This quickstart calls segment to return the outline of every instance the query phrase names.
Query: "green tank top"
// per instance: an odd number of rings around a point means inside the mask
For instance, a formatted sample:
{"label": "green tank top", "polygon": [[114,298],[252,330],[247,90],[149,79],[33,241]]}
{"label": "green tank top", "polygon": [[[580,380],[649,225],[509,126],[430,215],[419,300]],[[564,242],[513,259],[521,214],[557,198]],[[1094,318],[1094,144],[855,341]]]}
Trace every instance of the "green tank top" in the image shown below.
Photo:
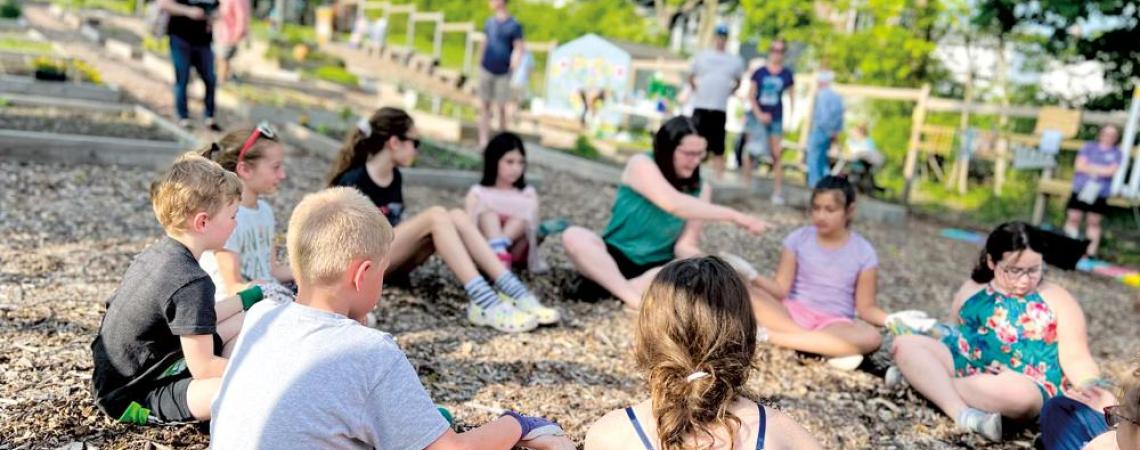
{"label": "green tank top", "polygon": [[[625,184],[620,184],[611,213],[611,218],[603,234],[605,243],[619,250],[631,261],[640,265],[655,263],[663,263],[674,259],[674,246],[679,238],[684,226],[684,220],[665,211]],[[700,192],[689,195],[697,196]]]}

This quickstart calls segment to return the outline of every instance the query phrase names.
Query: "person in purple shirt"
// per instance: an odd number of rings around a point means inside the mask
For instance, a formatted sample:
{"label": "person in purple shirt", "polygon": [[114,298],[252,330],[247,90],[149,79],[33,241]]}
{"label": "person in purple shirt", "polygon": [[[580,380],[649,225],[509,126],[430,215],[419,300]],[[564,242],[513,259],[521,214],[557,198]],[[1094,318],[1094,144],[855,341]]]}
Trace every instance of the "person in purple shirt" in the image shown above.
{"label": "person in purple shirt", "polygon": [[[789,68],[784,67],[783,60],[787,47],[786,41],[780,39],[774,39],[770,46],[767,65],[756,70],[751,77],[751,89],[750,94],[752,114],[746,116],[746,133],[762,133],[767,136],[768,146],[772,159],[772,170],[774,178],[774,188],[771,200],[774,204],[781,205],[785,202],[782,196],[782,169],[781,156],[782,124],[783,106],[782,101],[784,93],[794,85],[794,72]],[[751,156],[746,151],[742,156],[742,180],[746,186],[751,186]],[[794,109],[794,95],[789,100],[789,110]]]}
{"label": "person in purple shirt", "polygon": [[1115,125],[1106,125],[1100,131],[1096,142],[1088,142],[1082,147],[1077,156],[1071,196],[1067,204],[1067,218],[1064,228],[1065,233],[1074,238],[1078,237],[1082,216],[1087,213],[1085,236],[1091,241],[1087,251],[1088,256],[1095,256],[1099,246],[1102,231],[1101,226],[1102,217],[1110,210],[1106,200],[1110,195],[1112,179],[1122,161],[1122,151],[1117,147],[1120,137],[1120,130]]}
{"label": "person in purple shirt", "polygon": [[510,81],[511,75],[518,66],[524,53],[523,28],[507,10],[507,0],[490,0],[489,5],[494,15],[486,20],[483,32],[486,38],[481,59],[481,68],[479,77],[478,92],[481,102],[481,112],[478,126],[479,138],[479,147],[485,147],[489,139],[491,118],[495,106],[499,111],[500,131],[506,131],[508,122],[508,104],[512,102]]}
{"label": "person in purple shirt", "polygon": [[888,321],[888,314],[877,305],[875,298],[879,262],[872,244],[849,227],[855,212],[855,190],[846,178],[826,176],[816,185],[811,198],[811,225],[796,229],[787,236],[775,276],[771,278],[762,275],[746,276],[754,287],[752,297],[754,313],[761,325],[757,338],[779,346],[829,357],[831,366],[848,370],[858,367],[866,354],[876,351],[881,346],[880,328]]}

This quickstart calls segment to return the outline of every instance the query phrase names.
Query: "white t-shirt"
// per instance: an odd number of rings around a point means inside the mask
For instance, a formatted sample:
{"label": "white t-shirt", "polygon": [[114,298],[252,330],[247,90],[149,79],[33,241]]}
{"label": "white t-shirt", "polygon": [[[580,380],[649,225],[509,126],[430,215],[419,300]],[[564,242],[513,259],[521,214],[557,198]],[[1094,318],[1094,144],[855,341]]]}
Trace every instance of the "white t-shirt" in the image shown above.
{"label": "white t-shirt", "polygon": [[442,436],[450,425],[437,410],[418,378],[416,371],[390,335],[362,325],[341,315],[290,302],[261,301],[247,312],[242,329],[211,410],[210,438],[212,448],[229,450],[258,449],[422,449]]}
{"label": "white t-shirt", "polygon": [[[274,281],[271,271],[270,261],[275,233],[275,220],[272,209],[266,201],[259,199],[256,209],[239,206],[236,216],[236,226],[223,248],[240,254],[241,272],[242,278],[249,281],[258,280],[267,280]],[[203,252],[199,262],[204,271],[209,274],[215,286],[217,301],[228,295],[213,251]]]}
{"label": "white t-shirt", "polygon": [[694,108],[699,109],[722,111],[726,110],[728,98],[733,94],[733,90],[743,75],[745,70],[743,62],[739,56],[706,48],[694,58],[691,71],[696,81],[696,89],[694,93],[692,102]]}

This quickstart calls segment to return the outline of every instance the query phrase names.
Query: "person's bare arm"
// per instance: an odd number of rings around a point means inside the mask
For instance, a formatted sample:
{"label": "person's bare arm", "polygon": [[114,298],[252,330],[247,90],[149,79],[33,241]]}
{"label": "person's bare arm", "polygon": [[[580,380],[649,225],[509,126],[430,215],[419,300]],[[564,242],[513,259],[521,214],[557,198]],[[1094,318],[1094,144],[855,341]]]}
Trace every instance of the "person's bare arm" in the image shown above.
{"label": "person's bare arm", "polygon": [[216,378],[222,376],[228,360],[214,355],[214,339],[212,334],[180,336],[180,342],[186,365],[194,379]]}
{"label": "person's bare arm", "polygon": [[287,262],[280,261],[277,255],[277,251],[276,246],[272,246],[270,250],[270,268],[272,277],[280,282],[288,282],[294,280],[294,276],[290,267]]}
{"label": "person's bare arm", "polygon": [[957,324],[961,323],[959,316],[959,312],[964,303],[968,299],[980,290],[986,286],[984,284],[976,283],[971,279],[967,279],[954,295],[947,320],[951,323]]}
{"label": "person's bare arm", "polygon": [[463,433],[456,433],[449,429],[439,438],[428,446],[425,450],[509,450],[517,445],[536,450],[570,450],[575,447],[569,439],[559,436],[547,436],[537,439],[526,441],[519,441],[522,429],[518,421],[509,417],[501,417],[489,423]]}
{"label": "person's bare arm", "polygon": [[[686,222],[679,238],[674,247],[674,253],[677,258],[681,259],[699,256],[703,253],[699,246],[699,240],[701,231],[703,226],[703,222],[699,220],[690,220]],[[712,187],[706,182],[702,188],[699,198],[703,201],[711,203],[712,195]]]}
{"label": "person's bare arm", "polygon": [[755,285],[766,291],[778,300],[787,299],[794,279],[797,268],[797,263],[795,254],[791,249],[783,248],[774,278],[769,278],[762,275],[755,278],[753,281]]}
{"label": "person's bare arm", "polygon": [[762,120],[762,115],[764,114],[761,109],[758,99],[759,88],[757,82],[753,79],[750,83],[749,98],[752,113],[757,120]]}
{"label": "person's bare arm", "polygon": [[246,288],[250,286],[245,282],[241,274],[240,254],[227,250],[216,250],[214,253],[220,275],[223,281],[224,294],[229,297]]}
{"label": "person's bare arm", "polygon": [[780,411],[770,408],[766,408],[766,415],[769,422],[768,427],[769,432],[765,435],[774,438],[766,441],[772,441],[773,446],[767,447],[776,450],[822,450],[822,448],[813,436],[803,427],[786,414]]}
{"label": "person's bare arm", "polygon": [[1058,285],[1049,283],[1040,291],[1054,313],[1057,321],[1057,338],[1059,346],[1058,358],[1065,376],[1079,386],[1100,376],[1100,371],[1088,348],[1087,324],[1084,314],[1079,305],[1066,290]]}
{"label": "person's bare arm", "polygon": [[511,56],[510,66],[510,70],[512,73],[519,67],[521,63],[522,57],[525,51],[525,44],[524,40],[520,38],[513,41],[513,50]]}
{"label": "person's bare arm", "polygon": [[207,17],[203,9],[191,6],[179,4],[174,0],[158,0],[160,9],[164,10],[169,14],[183,16],[196,20],[203,20]]}
{"label": "person's bare arm", "polygon": [[858,316],[863,320],[873,325],[879,326],[883,326],[886,319],[887,313],[877,305],[876,297],[877,287],[877,274],[878,268],[876,267],[862,271],[856,280],[855,295],[855,305]]}
{"label": "person's bare arm", "polygon": [[762,231],[765,225],[762,221],[730,208],[713,204],[677,191],[666,179],[657,167],[655,162],[645,155],[636,155],[630,159],[622,176],[622,182],[660,208],[670,214],[685,220],[705,220],[729,222],[748,229],[755,233]]}

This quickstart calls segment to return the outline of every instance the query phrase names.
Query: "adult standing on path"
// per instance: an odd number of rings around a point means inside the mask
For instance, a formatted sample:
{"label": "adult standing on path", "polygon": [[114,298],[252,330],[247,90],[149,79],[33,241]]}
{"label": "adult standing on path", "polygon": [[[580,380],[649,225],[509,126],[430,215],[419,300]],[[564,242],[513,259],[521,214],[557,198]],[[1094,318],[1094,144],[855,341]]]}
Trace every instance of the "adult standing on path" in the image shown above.
{"label": "adult standing on path", "polygon": [[699,133],[707,141],[716,180],[722,181],[725,168],[725,132],[727,100],[738,88],[745,68],[740,57],[726,51],[729,29],[725,24],[719,24],[715,31],[714,48],[704,50],[693,59],[689,83],[693,90],[693,119]]}
{"label": "adult standing on path", "polygon": [[220,24],[218,38],[220,44],[219,67],[219,77],[222,82],[227,82],[236,77],[231,68],[231,62],[236,54],[238,47],[248,34],[251,8],[250,0],[221,0]]}
{"label": "adult standing on path", "polygon": [[[750,94],[752,114],[748,116],[747,121],[756,121],[745,128],[749,130],[759,128],[763,129],[767,136],[772,159],[772,168],[774,179],[774,189],[771,198],[772,204],[783,205],[782,188],[783,177],[781,157],[782,153],[781,143],[782,137],[783,101],[783,93],[794,85],[794,72],[790,69],[783,66],[783,59],[788,46],[783,39],[777,38],[771,42],[766,65],[756,70],[751,77],[751,89]],[[751,187],[751,177],[750,164],[745,161],[742,179],[747,187]],[[794,96],[789,96],[789,111],[794,110]]]}
{"label": "adult standing on path", "polygon": [[479,122],[479,147],[484,148],[489,139],[490,125],[494,107],[498,108],[500,122],[500,131],[506,131],[508,120],[508,105],[511,101],[510,75],[519,67],[524,51],[523,28],[507,10],[507,0],[490,0],[489,4],[494,15],[485,21],[484,32],[486,39],[481,60],[481,68],[478,89],[482,107]]}
{"label": "adult standing on path", "polygon": [[219,7],[219,0],[159,0],[161,8],[170,14],[168,29],[171,58],[174,67],[175,77],[174,94],[176,111],[180,126],[190,129],[187,92],[191,67],[195,69],[205,86],[204,106],[205,124],[210,130],[219,132],[223,129],[214,120],[216,79],[214,69],[214,53],[212,49],[212,22]]}
{"label": "adult standing on path", "polygon": [[842,99],[831,87],[834,75],[830,70],[822,69],[817,73],[818,90],[816,96],[812,115],[811,128],[806,155],[807,175],[808,188],[814,188],[816,184],[828,174],[829,170],[828,151],[835,141],[838,134],[843,129],[844,111],[844,105]]}

